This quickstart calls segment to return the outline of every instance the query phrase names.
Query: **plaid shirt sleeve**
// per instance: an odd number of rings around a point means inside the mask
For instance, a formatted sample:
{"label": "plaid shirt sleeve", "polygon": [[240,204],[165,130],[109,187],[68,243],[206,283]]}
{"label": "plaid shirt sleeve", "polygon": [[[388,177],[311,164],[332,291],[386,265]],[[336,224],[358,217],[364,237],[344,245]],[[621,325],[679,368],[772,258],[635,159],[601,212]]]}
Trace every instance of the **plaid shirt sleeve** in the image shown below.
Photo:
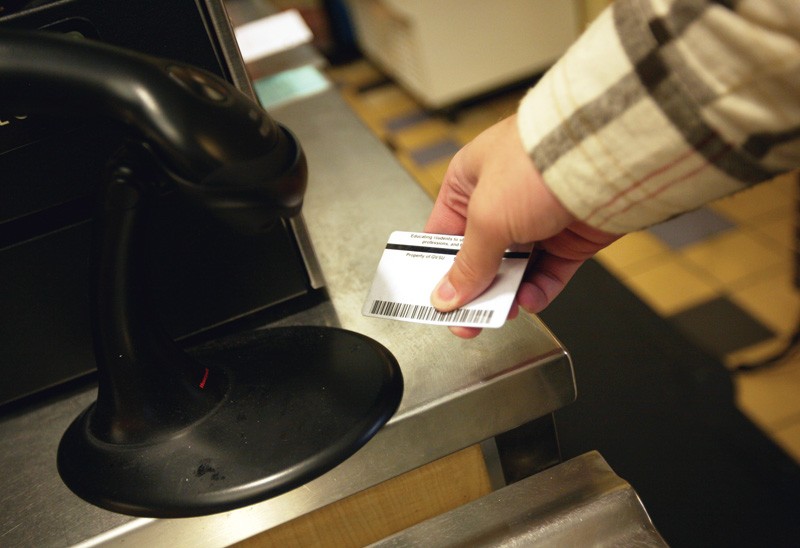
{"label": "plaid shirt sleeve", "polygon": [[613,233],[636,231],[800,166],[800,0],[616,0],[523,99],[517,115],[522,141],[549,188],[573,214],[594,227]]}

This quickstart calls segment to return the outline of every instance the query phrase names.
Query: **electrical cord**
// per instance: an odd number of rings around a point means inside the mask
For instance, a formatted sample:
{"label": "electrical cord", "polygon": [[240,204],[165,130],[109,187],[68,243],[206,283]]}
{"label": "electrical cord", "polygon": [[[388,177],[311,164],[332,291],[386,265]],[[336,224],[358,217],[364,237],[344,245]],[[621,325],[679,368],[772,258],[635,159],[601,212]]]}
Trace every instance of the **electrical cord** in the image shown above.
{"label": "electrical cord", "polygon": [[783,349],[779,351],[771,356],[759,361],[755,362],[739,364],[732,369],[732,373],[746,373],[764,369],[769,367],[773,367],[784,363],[792,358],[800,356],[800,321],[794,332]]}

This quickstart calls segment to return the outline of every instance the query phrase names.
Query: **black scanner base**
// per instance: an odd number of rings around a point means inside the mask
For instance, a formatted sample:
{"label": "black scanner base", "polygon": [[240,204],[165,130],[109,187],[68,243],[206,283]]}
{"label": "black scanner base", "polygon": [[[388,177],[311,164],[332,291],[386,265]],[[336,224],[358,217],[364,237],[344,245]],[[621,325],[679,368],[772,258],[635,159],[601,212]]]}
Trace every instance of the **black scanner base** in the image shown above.
{"label": "black scanner base", "polygon": [[308,326],[267,329],[222,339],[193,351],[193,357],[213,375],[222,375],[228,387],[217,406],[197,422],[146,443],[110,444],[94,437],[91,426],[94,404],[73,422],[62,439],[58,455],[58,467],[63,479],[77,495],[98,506],[129,515],[160,517],[186,517],[221,512],[281,494],[322,474],[359,450],[395,412],[402,396],[402,379],[395,359],[382,345],[365,336],[338,328]]}

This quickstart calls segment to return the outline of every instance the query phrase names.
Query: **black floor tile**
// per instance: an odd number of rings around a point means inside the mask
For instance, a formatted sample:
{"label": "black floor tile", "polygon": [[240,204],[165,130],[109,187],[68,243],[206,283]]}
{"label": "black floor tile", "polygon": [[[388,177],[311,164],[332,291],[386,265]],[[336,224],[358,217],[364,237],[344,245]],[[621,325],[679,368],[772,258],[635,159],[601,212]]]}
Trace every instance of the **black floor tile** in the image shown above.
{"label": "black floor tile", "polygon": [[697,345],[720,359],[733,352],[775,337],[775,333],[740,307],[725,297],[719,297],[667,318],[669,322]]}

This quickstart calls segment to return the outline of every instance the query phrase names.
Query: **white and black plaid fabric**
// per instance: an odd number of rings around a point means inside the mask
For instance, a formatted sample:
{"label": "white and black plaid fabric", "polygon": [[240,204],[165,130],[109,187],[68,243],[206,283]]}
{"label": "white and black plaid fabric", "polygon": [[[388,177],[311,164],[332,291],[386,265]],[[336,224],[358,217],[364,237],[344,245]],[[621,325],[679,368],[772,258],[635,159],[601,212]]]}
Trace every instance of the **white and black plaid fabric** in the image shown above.
{"label": "white and black plaid fabric", "polygon": [[519,110],[520,131],[527,150],[553,192],[577,217],[602,230],[620,233],[635,231],[800,166],[800,0],[750,0],[728,1],[680,0],[616,0],[522,101]]}

